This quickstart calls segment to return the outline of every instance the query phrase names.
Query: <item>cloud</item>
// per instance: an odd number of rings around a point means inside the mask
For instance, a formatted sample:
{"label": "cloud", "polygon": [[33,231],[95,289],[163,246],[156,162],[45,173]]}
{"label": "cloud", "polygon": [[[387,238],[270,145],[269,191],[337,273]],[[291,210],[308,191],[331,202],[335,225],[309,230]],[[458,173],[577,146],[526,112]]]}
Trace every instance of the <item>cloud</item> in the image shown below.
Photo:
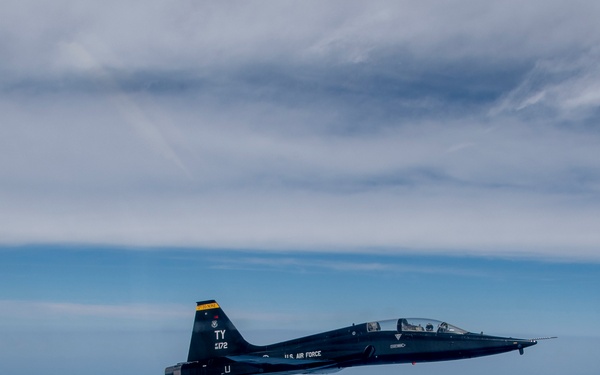
{"label": "cloud", "polygon": [[516,112],[536,111],[537,116],[543,116],[544,111],[550,116],[558,115],[561,120],[575,122],[580,122],[597,118],[597,109],[600,105],[600,70],[595,62],[598,58],[598,49],[597,47],[573,58],[558,57],[548,60],[539,60],[519,86],[505,95],[504,99],[500,101],[498,106],[492,109],[492,114],[496,115],[501,111]]}
{"label": "cloud", "polygon": [[[132,131],[131,127],[111,109],[113,102],[90,97],[71,101],[77,108],[34,105],[42,115],[25,115],[20,103],[4,112],[15,126],[5,130],[3,172],[5,184],[3,188],[2,237],[7,243],[48,242],[101,243],[152,246],[181,246],[358,251],[365,248],[410,251],[442,251],[446,249],[471,253],[517,252],[558,256],[567,252],[575,257],[594,257],[597,241],[596,220],[598,181],[597,136],[592,132],[581,133],[558,127],[526,126],[519,121],[480,124],[477,120],[417,123],[378,131],[336,134],[302,127],[304,121],[314,124],[320,115],[308,112],[297,116],[294,109],[262,112],[256,108],[228,110],[199,108],[161,100],[133,98],[150,118],[166,118],[176,132],[164,133],[191,173],[185,174]],[[63,123],[60,118],[69,118],[73,123]],[[25,151],[16,145],[28,145]]]}
{"label": "cloud", "polygon": [[3,61],[4,69],[22,70],[19,79],[30,74],[65,74],[81,67],[80,60],[63,47],[72,43],[80,44],[106,68],[132,71],[193,69],[199,74],[206,72],[214,73],[236,67],[244,69],[254,64],[297,65],[322,65],[377,63],[382,54],[399,58],[399,52],[414,56],[421,63],[436,64],[432,57],[441,58],[443,62],[476,58],[506,63],[513,60],[526,61],[541,55],[551,55],[582,46],[591,46],[598,42],[598,29],[594,22],[599,10],[595,2],[579,1],[567,7],[560,1],[534,1],[525,5],[517,1],[484,4],[465,0],[447,2],[442,5],[435,1],[409,2],[377,1],[367,4],[355,1],[313,2],[267,2],[258,7],[250,3],[215,4],[181,1],[176,6],[160,0],[123,2],[113,1],[101,5],[92,1],[74,2],[66,0],[43,5],[33,1],[10,1],[4,6],[3,19],[4,50],[13,58]]}
{"label": "cloud", "polygon": [[[301,125],[318,121],[320,115],[308,112],[294,118],[294,110],[263,111],[234,108],[240,112],[185,106],[162,100],[159,109],[151,105],[156,99],[138,104],[152,118],[166,118],[177,125],[175,134],[165,133],[190,170],[189,177],[140,140],[104,100],[102,107],[91,99],[77,99],[77,110],[53,107],[43,118],[50,127],[38,126],[32,135],[30,119],[22,120],[24,109],[3,112],[19,121],[4,140],[7,159],[2,163],[5,195],[2,236],[7,242],[76,242],[138,245],[263,248],[331,249],[354,251],[366,248],[439,251],[449,249],[478,253],[505,251],[559,255],[569,249],[577,256],[592,257],[598,238],[595,230],[598,186],[597,135],[556,127],[526,125],[519,121],[480,124],[477,120],[438,123],[433,121],[358,133],[321,133]],[[59,121],[65,116],[75,121],[73,125]],[[28,143],[28,152],[13,146]]]}
{"label": "cloud", "polygon": [[432,2],[332,2],[268,2],[258,9],[251,3],[212,4],[183,1],[176,6],[159,1],[103,4],[65,1],[39,7],[27,2],[8,2],[0,26],[0,49],[7,58],[0,62],[1,137],[0,236],[3,243],[90,243],[162,246],[345,251],[430,252],[565,257],[596,260],[599,175],[598,132],[592,125],[598,118],[597,21],[598,5],[584,1],[564,7],[563,2],[483,4],[460,0],[443,5]]}
{"label": "cloud", "polygon": [[120,318],[151,319],[149,320],[189,315],[189,308],[180,306],[158,306],[149,304],[108,305],[89,304],[60,302],[26,301],[1,300],[2,312],[9,315],[13,314],[21,316],[38,316],[43,311],[45,316],[79,317],[84,316]]}
{"label": "cloud", "polygon": [[485,273],[457,266],[448,267],[436,265],[420,265],[408,263],[400,264],[389,259],[385,262],[374,261],[349,261],[320,259],[317,255],[308,259],[289,256],[266,257],[262,256],[239,256],[237,257],[216,257],[210,260],[215,263],[211,268],[222,270],[250,270],[262,272],[279,272],[309,273],[336,272],[354,274],[358,273],[391,274],[428,274],[479,277],[490,276],[489,272]]}
{"label": "cloud", "polygon": [[132,304],[91,304],[67,302],[0,300],[0,316],[4,322],[10,322],[10,327],[4,327],[11,330],[26,330],[54,329],[75,330],[85,327],[94,327],[98,329],[105,329],[126,330],[132,328],[141,328],[152,329],[171,328],[182,321],[188,322],[190,314],[189,306],[145,304],[138,303]]}

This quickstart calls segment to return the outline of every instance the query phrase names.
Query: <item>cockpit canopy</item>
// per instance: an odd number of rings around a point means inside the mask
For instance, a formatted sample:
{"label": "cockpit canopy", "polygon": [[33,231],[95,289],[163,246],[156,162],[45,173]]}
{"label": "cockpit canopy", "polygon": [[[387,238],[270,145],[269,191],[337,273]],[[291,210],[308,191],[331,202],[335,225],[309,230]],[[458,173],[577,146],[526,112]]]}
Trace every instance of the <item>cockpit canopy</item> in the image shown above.
{"label": "cockpit canopy", "polygon": [[465,334],[469,332],[462,329],[444,322],[436,320],[420,318],[403,318],[399,319],[387,320],[367,323],[367,332],[386,331],[393,331],[401,333],[417,333],[421,332],[426,333],[437,333],[460,334]]}

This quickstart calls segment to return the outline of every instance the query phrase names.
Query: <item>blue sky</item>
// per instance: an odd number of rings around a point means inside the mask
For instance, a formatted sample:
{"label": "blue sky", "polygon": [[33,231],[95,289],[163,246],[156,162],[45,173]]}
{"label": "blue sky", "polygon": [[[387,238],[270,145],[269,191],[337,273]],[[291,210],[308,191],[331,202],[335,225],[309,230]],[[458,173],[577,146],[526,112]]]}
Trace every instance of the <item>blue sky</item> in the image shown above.
{"label": "blue sky", "polygon": [[[468,330],[518,337],[560,336],[558,340],[542,342],[522,357],[512,353],[493,359],[465,361],[445,367],[438,364],[420,364],[419,373],[434,373],[441,370],[471,373],[540,370],[551,374],[573,369],[582,374],[593,374],[598,368],[592,353],[600,340],[592,323],[598,316],[598,298],[593,290],[600,280],[600,265],[475,257],[309,253],[265,253],[261,251],[235,251],[188,249],[133,249],[93,247],[30,246],[23,248],[4,248],[0,280],[4,287],[0,308],[1,328],[5,336],[2,362],[7,371],[24,373],[47,367],[49,373],[85,371],[90,362],[102,360],[91,372],[121,371],[158,372],[160,367],[186,359],[195,300],[216,297],[248,340],[260,345],[370,320],[397,317],[426,317],[445,320]],[[377,370],[385,374],[399,369],[384,367]],[[375,369],[353,369],[358,375]],[[30,362],[32,350],[39,359]]]}
{"label": "blue sky", "polygon": [[[368,320],[420,315],[445,320],[469,330],[520,336],[560,335],[561,339],[539,344],[522,357],[509,355],[478,360],[416,366],[418,373],[540,372],[586,374],[599,373],[589,349],[598,345],[600,256],[600,26],[600,5],[593,1],[418,1],[283,1],[214,3],[191,1],[60,1],[3,1],[0,14],[0,146],[0,371],[16,373],[121,373],[162,372],[164,367],[186,358],[194,301],[215,297],[251,340],[263,343]],[[371,373],[375,369],[352,369],[349,374]],[[399,369],[383,367],[382,375]]]}

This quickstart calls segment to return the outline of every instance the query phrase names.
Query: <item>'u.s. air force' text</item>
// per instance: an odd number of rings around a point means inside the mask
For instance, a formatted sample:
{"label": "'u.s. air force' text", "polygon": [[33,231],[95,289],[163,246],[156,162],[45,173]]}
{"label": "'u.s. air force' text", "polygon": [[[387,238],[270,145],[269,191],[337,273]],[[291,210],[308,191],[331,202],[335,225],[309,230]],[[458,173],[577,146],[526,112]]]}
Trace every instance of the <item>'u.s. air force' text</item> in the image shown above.
{"label": "'u.s. air force' text", "polygon": [[285,354],[285,358],[296,359],[303,359],[310,358],[321,357],[321,350],[317,350],[319,351],[300,352],[302,353],[292,354]]}

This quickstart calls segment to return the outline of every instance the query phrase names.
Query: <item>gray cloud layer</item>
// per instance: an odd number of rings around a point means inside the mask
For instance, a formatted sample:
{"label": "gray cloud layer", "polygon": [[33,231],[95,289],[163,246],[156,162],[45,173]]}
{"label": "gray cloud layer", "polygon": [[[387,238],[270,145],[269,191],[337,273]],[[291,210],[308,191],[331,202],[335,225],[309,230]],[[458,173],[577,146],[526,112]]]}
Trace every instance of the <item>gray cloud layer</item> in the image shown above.
{"label": "gray cloud layer", "polygon": [[0,17],[0,111],[1,243],[69,242],[143,245],[361,251],[365,249],[535,255],[599,260],[600,160],[598,123],[600,102],[600,31],[597,24],[600,8],[595,2],[434,2],[235,2],[224,4],[197,2],[55,2],[51,5],[24,1],[6,3]]}

